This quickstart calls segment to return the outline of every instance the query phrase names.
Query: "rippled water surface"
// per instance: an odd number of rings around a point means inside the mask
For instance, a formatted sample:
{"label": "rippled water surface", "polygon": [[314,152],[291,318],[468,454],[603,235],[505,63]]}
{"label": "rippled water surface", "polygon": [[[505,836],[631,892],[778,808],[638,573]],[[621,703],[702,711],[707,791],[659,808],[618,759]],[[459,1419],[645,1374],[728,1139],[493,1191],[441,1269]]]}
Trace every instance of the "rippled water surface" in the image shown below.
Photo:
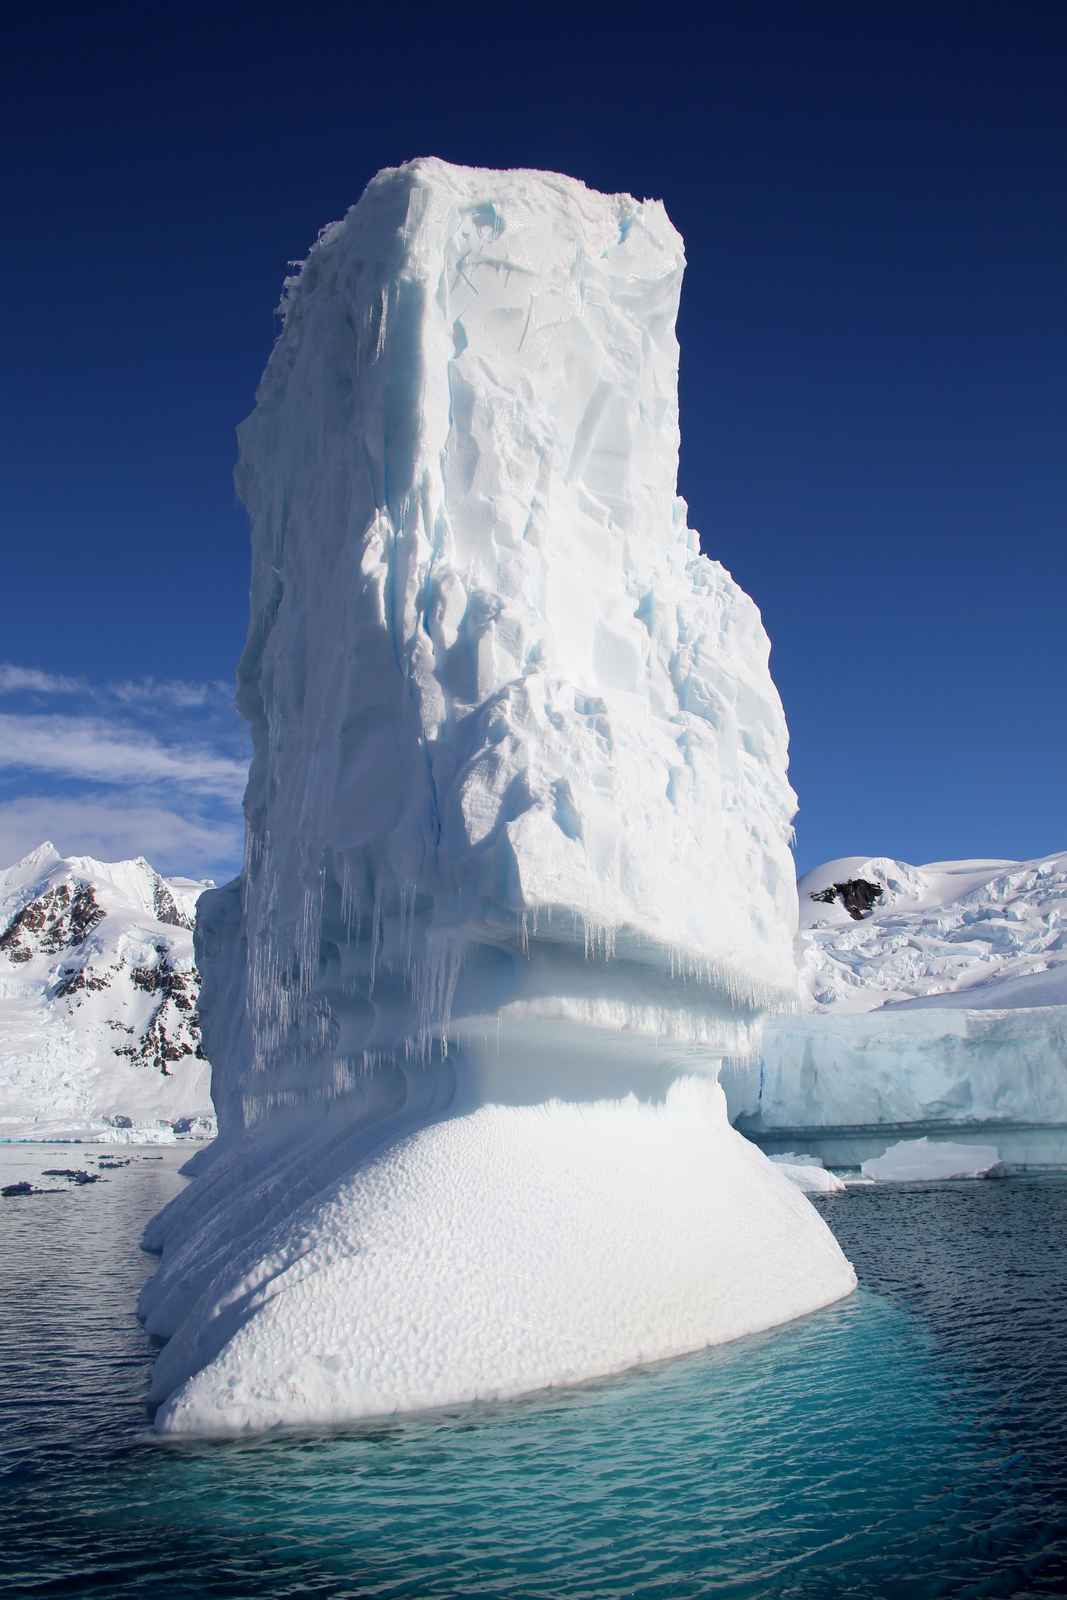
{"label": "rippled water surface", "polygon": [[[179,1188],[180,1152],[145,1151],[92,1187],[28,1199],[0,1200],[0,1585],[5,1596],[383,1596],[570,1600],[578,1597],[1055,1595],[1067,1589],[1067,1179],[1034,1179],[855,1189],[820,1204],[860,1274],[861,1291],[848,1301],[777,1332],[576,1391],[340,1436],[207,1445],[158,1445],[147,1431],[143,1400],[151,1350],[131,1311],[150,1262],[136,1247],[143,1222]],[[0,1146],[0,1180],[36,1179],[44,1166],[84,1166],[101,1151]]]}

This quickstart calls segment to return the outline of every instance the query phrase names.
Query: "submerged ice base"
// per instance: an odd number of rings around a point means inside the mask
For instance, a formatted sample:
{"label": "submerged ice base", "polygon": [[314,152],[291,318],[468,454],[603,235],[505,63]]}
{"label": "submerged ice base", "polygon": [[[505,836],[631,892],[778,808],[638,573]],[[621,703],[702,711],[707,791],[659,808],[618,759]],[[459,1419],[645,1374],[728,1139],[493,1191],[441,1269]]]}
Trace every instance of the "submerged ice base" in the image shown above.
{"label": "submerged ice base", "polygon": [[557,174],[487,172],[425,159],[379,175],[344,221],[326,230],[285,295],[283,329],[242,435],[238,483],[253,523],[252,615],[237,688],[255,748],[246,797],[247,853],[242,879],[200,901],[197,934],[202,1016],[221,1139],[189,1189],[149,1232],[165,1259],[141,1301],[149,1328],[170,1338],[154,1384],[161,1428],[199,1431],[358,1416],[584,1378],[773,1324],[848,1292],[852,1271],[804,1196],[727,1126],[716,1081],[720,1060],[753,1052],[765,1012],[792,1004],[796,915],[786,729],[759,612],[722,567],[702,556],[678,495],[677,314],[684,252],[661,204],[599,195]]}

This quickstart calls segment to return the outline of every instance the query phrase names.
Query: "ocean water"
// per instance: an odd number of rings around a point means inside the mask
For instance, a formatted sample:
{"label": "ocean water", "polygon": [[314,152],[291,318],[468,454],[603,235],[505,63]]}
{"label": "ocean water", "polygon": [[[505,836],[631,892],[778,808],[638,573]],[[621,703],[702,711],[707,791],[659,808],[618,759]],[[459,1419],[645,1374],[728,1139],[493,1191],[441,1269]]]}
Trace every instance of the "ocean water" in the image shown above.
{"label": "ocean water", "polygon": [[[240,1443],[160,1444],[149,1433],[143,1399],[152,1350],[131,1309],[152,1261],[136,1248],[142,1225],[180,1186],[181,1151],[117,1151],[133,1160],[96,1185],[45,1196],[0,1201],[0,1592],[5,1596],[200,1597],[366,1596],[570,1600],[580,1597],[879,1597],[1059,1595],[1067,1586],[1067,1178],[855,1188],[819,1203],[861,1276],[852,1299],[775,1332],[579,1389],[347,1433]],[[45,1166],[90,1166],[102,1149],[0,1147],[0,1182],[37,1177]]]}

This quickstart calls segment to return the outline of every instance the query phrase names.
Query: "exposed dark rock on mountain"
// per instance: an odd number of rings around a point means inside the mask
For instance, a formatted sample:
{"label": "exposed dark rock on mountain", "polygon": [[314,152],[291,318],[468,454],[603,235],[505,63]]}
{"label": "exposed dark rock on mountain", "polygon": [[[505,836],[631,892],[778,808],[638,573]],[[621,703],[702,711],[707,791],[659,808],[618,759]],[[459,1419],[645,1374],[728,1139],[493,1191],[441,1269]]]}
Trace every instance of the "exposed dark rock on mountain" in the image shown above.
{"label": "exposed dark rock on mountain", "polygon": [[80,945],[106,914],[97,902],[92,885],[84,882],[57,884],[19,910],[0,937],[0,950],[17,963],[28,961],[38,950],[51,954]]}
{"label": "exposed dark rock on mountain", "polygon": [[192,930],[195,919],[180,910],[171,892],[163,881],[159,880],[155,883],[154,894],[154,906],[156,918],[162,923]]}
{"label": "exposed dark rock on mountain", "polygon": [[877,902],[883,898],[884,891],[881,886],[861,878],[833,884],[822,890],[810,894],[811,901],[832,904],[837,898],[854,920],[861,920],[870,914]]}

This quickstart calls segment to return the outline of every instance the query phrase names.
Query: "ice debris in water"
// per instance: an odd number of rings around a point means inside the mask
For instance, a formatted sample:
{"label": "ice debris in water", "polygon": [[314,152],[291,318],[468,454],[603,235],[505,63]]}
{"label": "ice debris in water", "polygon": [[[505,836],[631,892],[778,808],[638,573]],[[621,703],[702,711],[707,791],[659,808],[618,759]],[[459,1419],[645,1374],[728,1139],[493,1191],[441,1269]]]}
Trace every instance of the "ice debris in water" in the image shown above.
{"label": "ice debris in water", "polygon": [[597,194],[558,174],[480,171],[422,159],[379,175],[285,286],[284,325],[241,439],[238,484],[253,524],[252,614],[237,696],[254,735],[243,877],[201,900],[196,943],[221,1139],[191,1185],[148,1231],[164,1260],[141,1305],[151,1331],[171,1336],[155,1374],[158,1428],[199,1432],[335,1420],[573,1381],[774,1324],[849,1292],[855,1278],[825,1226],[795,1187],[729,1127],[717,1075],[721,1057],[752,1052],[765,1010],[793,1004],[796,897],[789,847],[794,798],[786,777],[787,735],[759,613],[720,565],[702,556],[677,493],[677,314],[683,247],[660,202]]}
{"label": "ice debris in water", "polygon": [[908,1181],[987,1176],[1000,1165],[1000,1159],[997,1147],[977,1144],[956,1143],[924,1137],[893,1143],[882,1156],[863,1161],[861,1167],[863,1176],[882,1181]]}
{"label": "ice debris in water", "polygon": [[844,1181],[826,1169],[821,1158],[811,1155],[787,1152],[770,1155],[769,1159],[794,1183],[806,1193],[830,1193],[843,1192],[846,1187]]}

